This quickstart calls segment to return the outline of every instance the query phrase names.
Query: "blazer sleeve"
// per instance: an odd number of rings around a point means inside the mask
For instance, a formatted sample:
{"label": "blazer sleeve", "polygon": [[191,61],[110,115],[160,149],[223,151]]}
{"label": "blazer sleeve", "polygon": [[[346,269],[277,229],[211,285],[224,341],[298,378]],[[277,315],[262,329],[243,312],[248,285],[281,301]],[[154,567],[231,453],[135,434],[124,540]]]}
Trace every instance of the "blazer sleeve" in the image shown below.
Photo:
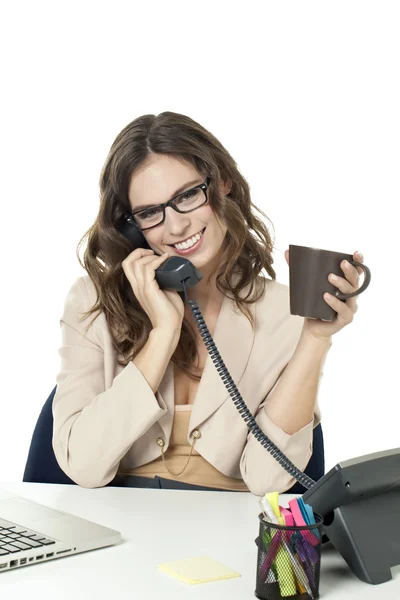
{"label": "blazer sleeve", "polygon": [[[292,487],[297,481],[283,468],[266,448],[265,449],[250,431],[249,431],[246,444],[240,460],[240,469],[242,477],[250,491],[257,496],[261,496],[270,491],[276,491],[283,493]],[[268,399],[278,384],[287,366],[287,362],[273,386],[256,411],[255,420],[259,427],[270,439],[291,461],[299,470],[304,471],[311,457],[313,449],[313,430],[321,421],[321,413],[317,397],[313,419],[301,429],[293,434],[288,434],[270,419],[265,409]],[[320,382],[323,374],[321,369]]]}
{"label": "blazer sleeve", "polygon": [[105,389],[103,336],[96,332],[96,319],[91,327],[85,332],[86,325],[93,319],[93,314],[80,322],[78,317],[94,305],[89,300],[86,285],[81,276],[73,284],[67,295],[61,320],[61,346],[58,351],[61,358],[61,367],[56,379],[57,387],[53,402],[53,448],[57,461],[64,472],[79,485],[89,488],[102,487],[111,481],[117,473],[120,461],[136,440],[168,411],[159,393],[155,395],[139,369],[130,361],[114,379],[110,388]]}

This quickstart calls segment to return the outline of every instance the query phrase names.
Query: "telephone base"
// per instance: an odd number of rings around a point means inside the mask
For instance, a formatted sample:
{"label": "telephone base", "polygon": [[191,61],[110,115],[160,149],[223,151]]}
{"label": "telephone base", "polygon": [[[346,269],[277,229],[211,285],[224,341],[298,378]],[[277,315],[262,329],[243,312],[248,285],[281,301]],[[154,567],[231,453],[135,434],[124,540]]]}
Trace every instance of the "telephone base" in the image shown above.
{"label": "telephone base", "polygon": [[391,568],[400,564],[400,489],[396,488],[390,491],[373,496],[357,498],[348,504],[343,505],[326,514],[320,511],[318,507],[318,498],[307,500],[303,497],[304,501],[310,504],[315,512],[321,514],[324,518],[323,532],[342,556],[356,576],[362,581],[371,584],[378,584],[386,582],[392,579]]}

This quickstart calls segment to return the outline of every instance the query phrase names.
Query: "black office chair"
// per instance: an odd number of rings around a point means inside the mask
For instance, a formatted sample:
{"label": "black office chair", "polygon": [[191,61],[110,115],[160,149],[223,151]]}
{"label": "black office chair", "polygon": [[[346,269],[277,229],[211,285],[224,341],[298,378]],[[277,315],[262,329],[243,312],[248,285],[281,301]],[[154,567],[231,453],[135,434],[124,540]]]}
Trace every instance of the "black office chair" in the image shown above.
{"label": "black office chair", "polygon": [[42,408],[33,433],[27,460],[23,477],[24,482],[52,483],[63,484],[76,484],[63,471],[60,467],[55,457],[52,445],[53,426],[52,403],[57,387],[55,386]]}
{"label": "black office chair", "polygon": [[[24,482],[68,484],[77,485],[63,471],[60,467],[55,457],[52,445],[53,424],[52,405],[57,386],[55,386],[42,408],[33,433],[28,456],[23,477]],[[322,477],[325,471],[324,448],[322,429],[320,424],[313,430],[313,453],[307,466],[305,472],[309,477],[316,481]],[[298,494],[303,494],[306,490],[300,483],[296,482],[293,487],[286,491],[287,493]],[[113,485],[113,480],[108,485]]]}

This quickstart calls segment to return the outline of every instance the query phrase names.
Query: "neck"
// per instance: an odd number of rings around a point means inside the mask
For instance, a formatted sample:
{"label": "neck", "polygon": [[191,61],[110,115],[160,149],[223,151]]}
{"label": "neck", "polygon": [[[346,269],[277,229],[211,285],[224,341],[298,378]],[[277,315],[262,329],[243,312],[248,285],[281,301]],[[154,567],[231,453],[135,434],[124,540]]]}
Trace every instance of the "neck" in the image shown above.
{"label": "neck", "polygon": [[[196,300],[203,315],[209,314],[218,313],[222,304],[224,296],[218,289],[215,284],[217,272],[212,277],[211,274],[213,265],[208,264],[208,265],[201,267],[200,271],[203,276],[199,283],[188,290],[188,298],[191,300]],[[185,312],[187,316],[192,315],[189,305],[185,305]]]}
{"label": "neck", "polygon": [[[204,277],[197,285],[193,287],[188,290],[188,298],[191,300],[196,300],[198,303],[201,311],[211,310],[216,307],[219,306],[223,299],[223,295],[216,287],[214,283],[209,283],[206,281],[204,281]],[[191,313],[189,306],[187,306],[187,310]]]}
{"label": "neck", "polygon": [[[200,270],[203,277],[198,284],[188,290],[188,298],[191,300],[196,300],[203,314],[207,312],[209,313],[218,312],[222,304],[224,296],[218,289],[215,282],[218,271],[211,275],[214,265],[217,264],[220,259],[220,255],[218,254],[211,263],[201,267]],[[192,314],[188,305],[187,307],[187,312],[185,307],[186,314]]]}

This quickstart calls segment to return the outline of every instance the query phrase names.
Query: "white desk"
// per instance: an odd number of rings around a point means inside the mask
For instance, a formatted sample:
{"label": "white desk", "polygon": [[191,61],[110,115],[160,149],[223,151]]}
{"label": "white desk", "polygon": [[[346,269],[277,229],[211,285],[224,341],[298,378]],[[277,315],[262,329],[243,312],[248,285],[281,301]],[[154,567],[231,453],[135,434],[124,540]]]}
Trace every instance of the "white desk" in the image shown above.
{"label": "white desk", "polygon": [[[77,486],[27,483],[0,483],[0,487],[56,509],[75,514],[122,532],[122,544],[0,573],[0,597],[24,600],[31,597],[43,600],[178,600],[184,598],[246,600],[255,598],[257,548],[254,541],[258,534],[258,502],[255,496],[243,493],[163,490],[108,487],[88,490]],[[400,566],[392,568],[392,581],[376,586],[361,582],[351,571],[339,553],[330,543],[322,545],[320,597],[328,600],[394,598],[400,598]],[[163,562],[206,555],[241,573],[240,578],[189,586],[158,570],[157,565]],[[281,495],[280,504],[286,507],[293,495]]]}

